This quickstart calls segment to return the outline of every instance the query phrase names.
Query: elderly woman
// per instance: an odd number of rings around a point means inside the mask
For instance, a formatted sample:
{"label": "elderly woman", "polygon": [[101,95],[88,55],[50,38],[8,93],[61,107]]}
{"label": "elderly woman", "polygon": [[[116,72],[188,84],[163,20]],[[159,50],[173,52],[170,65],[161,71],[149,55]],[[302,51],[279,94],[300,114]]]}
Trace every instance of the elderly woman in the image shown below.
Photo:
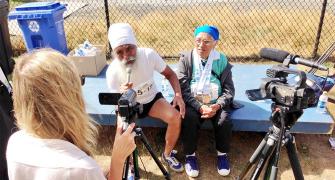
{"label": "elderly woman", "polygon": [[192,177],[197,177],[199,173],[199,168],[196,157],[197,141],[199,136],[198,132],[201,126],[204,121],[212,121],[215,136],[217,155],[217,170],[220,175],[225,176],[230,173],[228,155],[232,131],[232,124],[229,118],[228,114],[230,106],[233,101],[234,93],[234,85],[232,79],[232,66],[228,61],[226,55],[215,50],[217,44],[219,39],[219,32],[217,28],[213,26],[205,25],[197,28],[194,33],[194,49],[190,51],[181,54],[178,67],[178,77],[182,91],[182,96],[186,105],[185,117],[182,123],[182,139],[184,151],[186,155],[185,168],[188,175]]}
{"label": "elderly woman", "polygon": [[[81,82],[76,68],[67,57],[56,51],[43,49],[21,56],[17,61],[13,75],[13,95],[15,116],[17,120],[17,124],[20,130],[12,135],[9,140],[7,148],[7,153],[8,171],[9,179],[17,180],[34,179],[47,179],[51,180],[66,179],[76,180],[89,179],[96,180],[101,179],[105,179],[103,172],[96,162],[91,157],[95,143],[96,134],[97,130],[93,122],[85,111],[85,105],[82,97]],[[131,132],[135,124],[131,124],[123,134],[122,127],[118,127],[115,138],[109,175],[109,179],[121,179],[122,175],[122,168],[126,158],[136,147],[134,140],[135,134]]]}

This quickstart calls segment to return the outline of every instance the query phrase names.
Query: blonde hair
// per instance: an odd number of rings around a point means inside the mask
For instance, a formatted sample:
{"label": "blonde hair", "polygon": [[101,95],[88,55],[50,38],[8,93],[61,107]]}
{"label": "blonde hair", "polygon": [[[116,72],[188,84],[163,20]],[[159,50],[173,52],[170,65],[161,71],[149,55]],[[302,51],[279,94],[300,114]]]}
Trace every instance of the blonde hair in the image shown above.
{"label": "blonde hair", "polygon": [[50,49],[42,49],[31,53],[23,55],[18,59],[14,69],[13,78],[13,97],[15,114],[19,128],[23,129],[29,133],[44,139],[61,139],[71,142],[89,155],[93,154],[93,148],[96,144],[95,137],[97,129],[93,121],[86,112],[81,90],[81,83],[79,74],[74,64],[69,61],[68,58],[60,53]]}

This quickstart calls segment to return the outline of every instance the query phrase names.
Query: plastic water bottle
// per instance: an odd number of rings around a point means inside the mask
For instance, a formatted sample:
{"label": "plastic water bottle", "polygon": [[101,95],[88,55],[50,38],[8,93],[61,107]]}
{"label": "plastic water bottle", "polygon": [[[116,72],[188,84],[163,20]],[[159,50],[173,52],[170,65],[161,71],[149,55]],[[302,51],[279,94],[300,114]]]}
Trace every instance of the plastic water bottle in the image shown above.
{"label": "plastic water bottle", "polygon": [[327,112],[326,110],[326,106],[328,99],[327,93],[325,90],[319,98],[317,106],[317,111],[321,113],[325,113]]}
{"label": "plastic water bottle", "polygon": [[169,95],[168,89],[169,91],[168,86],[168,80],[165,78],[164,77],[161,83],[161,90],[164,97],[168,97]]}

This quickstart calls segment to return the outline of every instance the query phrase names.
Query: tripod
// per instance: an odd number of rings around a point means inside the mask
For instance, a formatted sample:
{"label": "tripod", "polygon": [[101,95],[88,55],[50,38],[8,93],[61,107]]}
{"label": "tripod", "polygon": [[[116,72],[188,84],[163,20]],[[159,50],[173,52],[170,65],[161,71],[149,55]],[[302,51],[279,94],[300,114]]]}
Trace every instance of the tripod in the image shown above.
{"label": "tripod", "polygon": [[[143,105],[137,102],[136,101],[137,92],[132,89],[128,89],[127,91],[121,94],[119,93],[99,93],[99,100],[100,104],[115,105],[119,106],[115,110],[115,114],[117,118],[117,123],[122,123],[122,127],[123,131],[127,129],[130,123],[130,122],[134,122],[137,118],[139,113],[143,112]],[[170,180],[170,175],[166,170],[153,151],[151,147],[148,142],[148,141],[141,128],[134,128],[132,132],[135,132],[137,137],[141,140],[159,168],[166,179]],[[130,161],[132,155],[134,174],[131,179],[140,179],[137,157],[138,152],[137,147],[132,153],[132,154],[128,156],[125,162],[123,169],[122,180],[128,180],[129,167]],[[129,83],[129,77],[128,80]]]}
{"label": "tripod", "polygon": [[[168,172],[167,172],[162,164],[159,160],[158,158],[153,151],[148,141],[141,128],[135,128],[134,131],[136,133],[136,137],[139,137],[142,142],[143,143],[150,154],[151,156],[154,160],[157,166],[158,166],[165,178],[165,179],[170,180],[170,176]],[[132,154],[133,164],[132,164],[134,168],[134,179],[138,179],[140,178],[139,171],[137,156],[137,150],[136,148]],[[127,180],[128,178],[129,166],[130,160],[130,156],[128,156],[126,161],[125,164],[123,174],[123,180]]]}
{"label": "tripod", "polygon": [[246,164],[244,169],[239,176],[238,179],[245,179],[245,177],[252,167],[254,166],[254,170],[251,175],[250,179],[258,179],[265,164],[267,164],[265,174],[264,179],[276,180],[278,169],[278,165],[282,143],[286,147],[291,167],[293,171],[295,179],[300,180],[304,179],[303,175],[297,154],[296,149],[294,137],[289,133],[289,130],[300,116],[302,115],[303,111],[301,110],[292,110],[288,107],[287,107],[273,103],[272,106],[272,113],[270,119],[274,125],[270,128],[268,132],[263,139]]}

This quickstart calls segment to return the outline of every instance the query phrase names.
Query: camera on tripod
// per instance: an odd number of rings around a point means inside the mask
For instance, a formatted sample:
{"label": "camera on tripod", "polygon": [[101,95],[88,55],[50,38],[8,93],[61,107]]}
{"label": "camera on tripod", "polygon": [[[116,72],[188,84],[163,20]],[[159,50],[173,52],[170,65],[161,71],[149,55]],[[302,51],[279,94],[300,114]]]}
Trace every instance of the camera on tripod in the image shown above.
{"label": "camera on tripod", "polygon": [[259,89],[247,90],[246,93],[249,99],[253,101],[267,99],[271,99],[278,105],[289,107],[291,111],[297,110],[301,110],[315,105],[315,100],[317,99],[315,90],[309,86],[306,82],[308,80],[305,72],[298,70],[289,68],[289,64],[301,64],[309,67],[316,68],[322,70],[328,70],[327,68],[314,62],[303,59],[296,55],[292,55],[285,51],[269,48],[262,48],[259,55],[263,58],[272,60],[283,63],[282,64],[273,66],[269,69],[267,69],[266,74],[269,78],[263,78]]}
{"label": "camera on tripod", "polygon": [[238,179],[245,179],[251,169],[253,169],[250,179],[258,179],[265,165],[266,170],[264,174],[264,179],[275,180],[277,176],[280,151],[283,143],[286,148],[295,179],[304,179],[296,150],[294,137],[289,132],[289,130],[303,113],[303,109],[309,108],[315,104],[316,93],[313,88],[306,83],[308,79],[305,72],[298,70],[289,68],[289,64],[301,64],[306,66],[323,70],[328,70],[327,68],[315,62],[305,60],[296,55],[292,55],[285,51],[269,48],[262,48],[259,55],[263,58],[272,60],[283,63],[280,65],[275,65],[266,71],[267,78],[262,78],[261,84],[259,89],[246,90],[246,94],[250,100],[254,101],[259,100],[268,99],[272,99],[270,120],[273,124],[247,163],[244,169],[239,176]]}
{"label": "camera on tripod", "polygon": [[[249,99],[253,101],[261,100],[266,99],[272,99],[276,104],[286,106],[291,108],[291,110],[299,110],[308,108],[312,104],[308,103],[315,99],[315,95],[313,89],[307,86],[306,81],[306,76],[305,72],[297,70],[291,69],[283,65],[277,65],[267,69],[266,74],[269,78],[263,78],[259,89],[246,90],[246,93]],[[288,82],[288,76],[293,75],[294,79],[292,85],[292,82]]]}
{"label": "camera on tripod", "polygon": [[99,93],[99,100],[100,104],[107,105],[116,105],[118,106],[117,111],[120,117],[124,120],[129,124],[133,122],[137,119],[139,113],[141,113],[141,106],[140,104],[136,102],[136,95],[137,97],[136,91],[132,89],[128,89],[127,91],[121,94],[119,93]]}
{"label": "camera on tripod", "polygon": [[[122,126],[124,131],[127,127],[127,126],[136,120],[138,116],[143,110],[143,106],[139,103],[136,102],[136,98],[137,94],[135,90],[129,88],[127,91],[121,94],[119,93],[99,93],[99,100],[100,104],[105,105],[118,105],[117,111],[123,122]],[[141,128],[134,128],[134,133],[135,131],[137,137],[141,140],[155,162],[167,180],[171,179],[170,178],[170,174],[166,171],[164,167],[159,160],[157,156],[156,156]],[[133,167],[134,171],[135,179],[140,179],[137,156],[137,149],[132,153]],[[128,179],[128,174],[130,158],[128,155],[124,168],[123,177],[122,179]]]}

